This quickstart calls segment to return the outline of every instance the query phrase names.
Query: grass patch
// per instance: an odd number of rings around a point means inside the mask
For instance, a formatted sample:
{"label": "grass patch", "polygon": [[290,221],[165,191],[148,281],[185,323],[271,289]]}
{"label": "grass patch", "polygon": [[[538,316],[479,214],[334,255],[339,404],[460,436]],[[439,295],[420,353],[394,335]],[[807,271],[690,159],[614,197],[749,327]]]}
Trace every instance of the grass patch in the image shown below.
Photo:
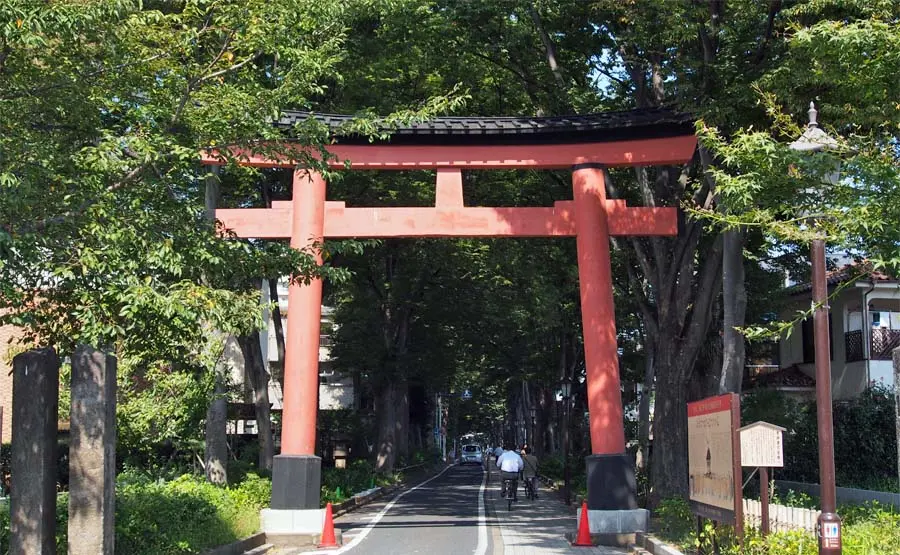
{"label": "grass patch", "polygon": [[323,469],[322,479],[321,502],[323,506],[327,503],[340,503],[361,492],[374,487],[395,485],[403,479],[402,473],[382,474],[376,473],[372,464],[365,460],[356,460],[348,467],[343,469],[333,468]]}

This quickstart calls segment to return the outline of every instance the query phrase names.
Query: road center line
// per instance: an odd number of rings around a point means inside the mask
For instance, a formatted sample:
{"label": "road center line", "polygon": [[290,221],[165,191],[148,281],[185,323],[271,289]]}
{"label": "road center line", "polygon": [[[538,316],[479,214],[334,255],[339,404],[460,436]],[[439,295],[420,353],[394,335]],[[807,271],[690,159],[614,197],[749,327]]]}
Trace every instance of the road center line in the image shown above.
{"label": "road center line", "polygon": [[483,479],[479,490],[478,499],[478,538],[477,545],[474,551],[473,555],[485,555],[488,543],[486,521],[484,497],[487,480],[487,472],[483,470]]}
{"label": "road center line", "polygon": [[450,465],[436,475],[422,482],[414,487],[400,493],[396,496],[378,513],[372,518],[370,523],[357,535],[353,539],[350,543],[335,551],[331,550],[316,551],[308,553],[308,555],[341,555],[358,545],[371,531],[392,507],[404,496],[424,486],[443,475],[447,471],[455,465]]}

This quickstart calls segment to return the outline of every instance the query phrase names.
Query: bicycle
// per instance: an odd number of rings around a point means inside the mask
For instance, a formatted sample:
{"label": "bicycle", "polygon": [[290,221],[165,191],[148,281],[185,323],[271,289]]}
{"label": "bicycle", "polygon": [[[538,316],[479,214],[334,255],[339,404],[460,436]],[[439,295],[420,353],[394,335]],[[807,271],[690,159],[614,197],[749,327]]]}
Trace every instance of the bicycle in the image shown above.
{"label": "bicycle", "polygon": [[505,497],[508,503],[508,511],[511,511],[512,504],[516,499],[516,493],[518,485],[517,483],[517,479],[513,478],[503,478],[503,487],[505,491]]}
{"label": "bicycle", "polygon": [[523,478],[523,483],[524,485],[526,498],[530,500],[534,500],[535,498],[534,482],[532,481],[536,478]]}

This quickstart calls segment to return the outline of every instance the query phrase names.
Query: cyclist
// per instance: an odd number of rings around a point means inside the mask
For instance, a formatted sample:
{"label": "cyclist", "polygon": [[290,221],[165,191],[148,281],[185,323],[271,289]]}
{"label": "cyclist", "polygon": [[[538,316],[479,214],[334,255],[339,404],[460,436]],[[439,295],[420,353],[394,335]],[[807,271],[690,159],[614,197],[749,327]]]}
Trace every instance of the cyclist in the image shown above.
{"label": "cyclist", "polygon": [[538,460],[536,456],[532,454],[532,448],[527,445],[523,447],[523,459],[524,463],[523,476],[524,481],[531,485],[533,497],[537,499],[538,483],[538,476],[537,472],[538,466]]}
{"label": "cyclist", "polygon": [[507,444],[504,450],[496,462],[496,466],[500,470],[501,478],[501,496],[507,496],[505,488],[507,480],[511,481],[511,486],[513,489],[513,496],[517,501],[517,482],[519,473],[524,469],[524,462],[522,458],[515,450],[513,444]]}

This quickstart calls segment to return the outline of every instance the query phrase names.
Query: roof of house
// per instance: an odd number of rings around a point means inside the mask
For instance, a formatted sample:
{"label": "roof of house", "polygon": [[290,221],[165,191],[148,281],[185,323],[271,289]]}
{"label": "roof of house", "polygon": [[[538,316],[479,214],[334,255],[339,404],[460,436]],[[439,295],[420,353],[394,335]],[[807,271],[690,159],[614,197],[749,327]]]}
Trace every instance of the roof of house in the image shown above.
{"label": "roof of house", "polygon": [[[550,144],[616,141],[694,135],[694,119],[692,115],[661,107],[623,111],[613,111],[591,114],[542,117],[440,117],[425,121],[390,126],[384,119],[376,119],[375,126],[378,131],[390,134],[386,142],[394,144],[428,145],[437,144],[442,145],[463,144],[469,145],[530,144]],[[371,143],[369,135],[355,133],[340,135],[340,131],[358,117],[350,115],[324,114],[301,111],[286,111],[274,125],[290,133],[298,123],[311,119],[326,125],[334,132],[338,133],[337,142],[347,144]]]}
{"label": "roof of house", "polygon": [[[889,283],[898,281],[895,278],[879,270],[875,269],[870,262],[848,264],[833,270],[826,273],[826,282],[829,287],[839,285],[849,281],[880,282]],[[810,281],[792,286],[788,290],[791,295],[797,295],[811,291],[812,287]]]}
{"label": "roof of house", "polygon": [[766,387],[770,388],[793,387],[815,388],[815,380],[801,371],[795,366],[783,368],[773,372],[762,373],[745,379],[744,384],[744,389],[762,388]]}

